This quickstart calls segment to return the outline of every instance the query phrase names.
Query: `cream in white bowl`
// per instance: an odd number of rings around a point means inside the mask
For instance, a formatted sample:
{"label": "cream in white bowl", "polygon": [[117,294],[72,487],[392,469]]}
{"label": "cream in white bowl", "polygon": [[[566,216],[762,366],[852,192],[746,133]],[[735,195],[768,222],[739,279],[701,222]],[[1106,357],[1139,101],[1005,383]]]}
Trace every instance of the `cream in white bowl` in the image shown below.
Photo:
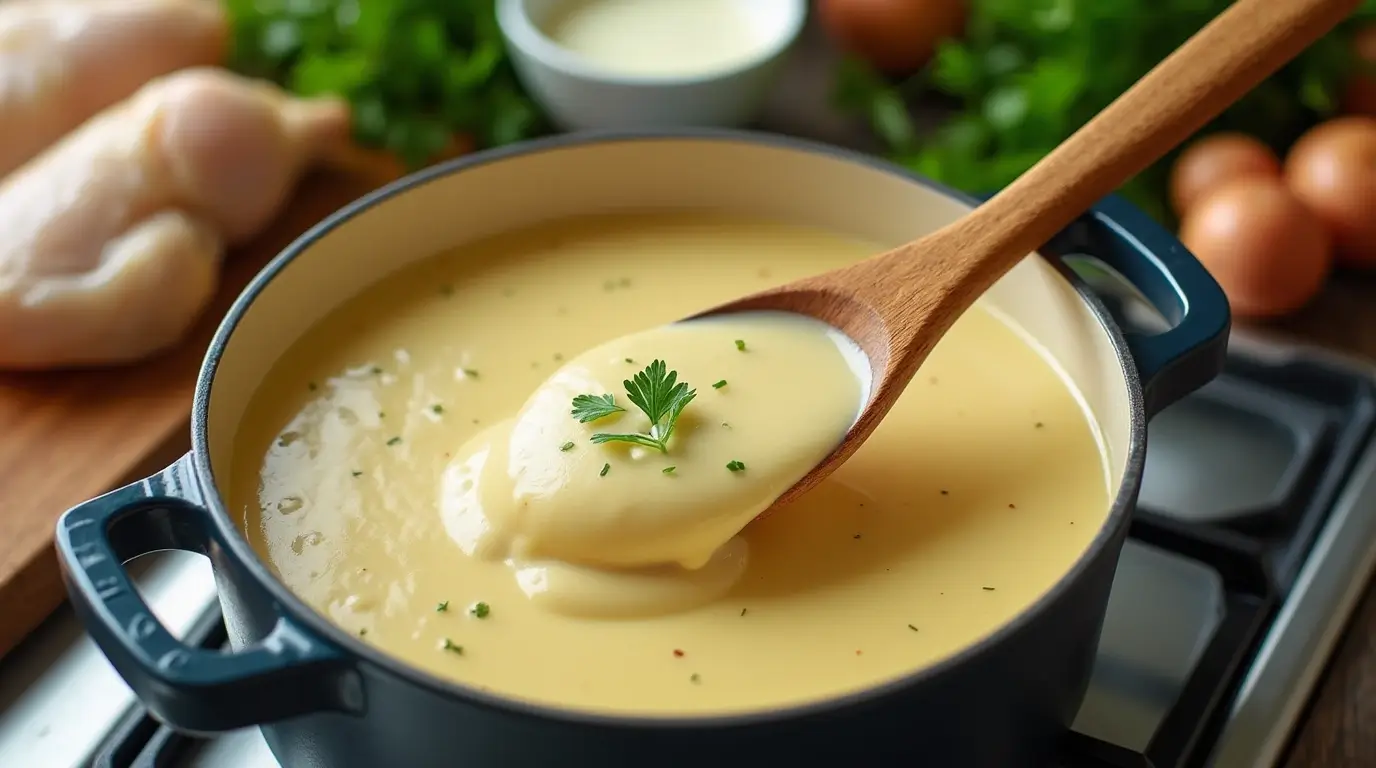
{"label": "cream in white bowl", "polygon": [[806,14],[805,0],[497,0],[497,16],[519,79],[557,125],[566,130],[682,126],[738,126],[754,120],[789,48],[802,29]]}

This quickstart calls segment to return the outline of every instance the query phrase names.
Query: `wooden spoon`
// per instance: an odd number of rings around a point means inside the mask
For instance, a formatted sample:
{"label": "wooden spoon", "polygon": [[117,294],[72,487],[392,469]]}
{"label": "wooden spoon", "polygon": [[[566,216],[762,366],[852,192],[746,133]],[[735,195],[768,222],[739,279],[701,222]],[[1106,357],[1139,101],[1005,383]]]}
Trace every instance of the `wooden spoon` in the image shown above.
{"label": "wooden spoon", "polygon": [[1238,0],[1094,118],[996,196],[956,222],[919,239],[853,265],[735,300],[695,316],[766,310],[793,312],[825,321],[853,339],[869,358],[873,377],[869,401],[839,446],[776,501],[769,512],[808,490],[846,461],[874,431],[942,336],[969,307],[1006,272],[1130,178],[1148,167],[1344,19],[1362,0]]}

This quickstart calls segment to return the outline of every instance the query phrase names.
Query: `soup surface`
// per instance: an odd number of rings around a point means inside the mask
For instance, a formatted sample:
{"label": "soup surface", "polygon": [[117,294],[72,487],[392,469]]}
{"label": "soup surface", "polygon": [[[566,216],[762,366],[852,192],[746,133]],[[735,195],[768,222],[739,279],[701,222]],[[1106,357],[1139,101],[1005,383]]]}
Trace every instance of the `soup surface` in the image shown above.
{"label": "soup surface", "polygon": [[[253,546],[291,589],[346,630],[430,673],[524,700],[583,710],[651,715],[727,713],[798,704],[890,681],[955,653],[1004,625],[1054,585],[1095,537],[1109,507],[1109,486],[1097,429],[1057,369],[992,309],[979,304],[956,323],[883,424],[853,458],[811,494],[743,531],[720,570],[700,569],[713,598],[615,617],[554,609],[500,561],[467,555],[444,516],[446,474],[467,444],[493,425],[511,418],[550,374],[576,355],[618,337],[660,325],[741,294],[855,261],[880,250],[870,243],[815,229],[736,218],[689,214],[607,217],[561,222],[463,247],[388,278],[325,319],[282,358],[255,395],[235,443],[228,498]],[[803,399],[791,419],[818,419]],[[660,478],[692,493],[690,476]],[[589,586],[568,573],[569,595]],[[713,394],[710,381],[695,381],[701,399]],[[800,374],[795,387],[805,392],[812,381]]]}

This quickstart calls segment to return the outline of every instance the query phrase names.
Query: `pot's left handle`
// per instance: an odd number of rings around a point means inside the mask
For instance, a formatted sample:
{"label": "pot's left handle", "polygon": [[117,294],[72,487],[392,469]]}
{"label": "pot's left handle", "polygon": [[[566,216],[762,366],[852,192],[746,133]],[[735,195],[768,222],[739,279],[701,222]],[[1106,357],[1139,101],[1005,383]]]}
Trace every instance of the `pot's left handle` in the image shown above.
{"label": "pot's left handle", "polygon": [[158,474],[79,505],[63,514],[57,529],[57,549],[71,603],[93,639],[152,714],[173,727],[190,732],[221,732],[320,711],[359,711],[362,707],[361,684],[340,650],[283,617],[262,641],[236,652],[220,652],[192,647],[178,641],[156,618],[137,590],[123,564],[140,555],[168,549],[210,554],[226,547],[223,537],[209,511],[198,503],[187,456]]}

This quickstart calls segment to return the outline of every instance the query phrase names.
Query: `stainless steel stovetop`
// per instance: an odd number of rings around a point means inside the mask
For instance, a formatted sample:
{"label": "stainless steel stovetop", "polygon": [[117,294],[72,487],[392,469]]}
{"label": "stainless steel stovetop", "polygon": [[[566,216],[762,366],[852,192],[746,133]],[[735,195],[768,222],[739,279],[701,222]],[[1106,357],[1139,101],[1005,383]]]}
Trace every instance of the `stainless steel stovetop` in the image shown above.
{"label": "stainless steel stovetop", "polygon": [[[1376,413],[1376,369],[1305,348],[1236,338],[1226,374],[1209,387],[1158,416],[1150,426],[1148,463],[1139,512],[1117,573],[1091,690],[1067,740],[1059,768],[1184,768],[1265,768],[1282,758],[1299,715],[1376,562],[1376,446],[1371,442]],[[278,768],[258,732],[250,729],[207,742],[174,734],[148,718],[65,608],[0,665],[0,764],[22,768],[62,768],[91,765],[113,768]],[[140,583],[155,612],[174,630],[210,645],[224,642],[209,568],[198,555],[162,554],[141,570]]]}

